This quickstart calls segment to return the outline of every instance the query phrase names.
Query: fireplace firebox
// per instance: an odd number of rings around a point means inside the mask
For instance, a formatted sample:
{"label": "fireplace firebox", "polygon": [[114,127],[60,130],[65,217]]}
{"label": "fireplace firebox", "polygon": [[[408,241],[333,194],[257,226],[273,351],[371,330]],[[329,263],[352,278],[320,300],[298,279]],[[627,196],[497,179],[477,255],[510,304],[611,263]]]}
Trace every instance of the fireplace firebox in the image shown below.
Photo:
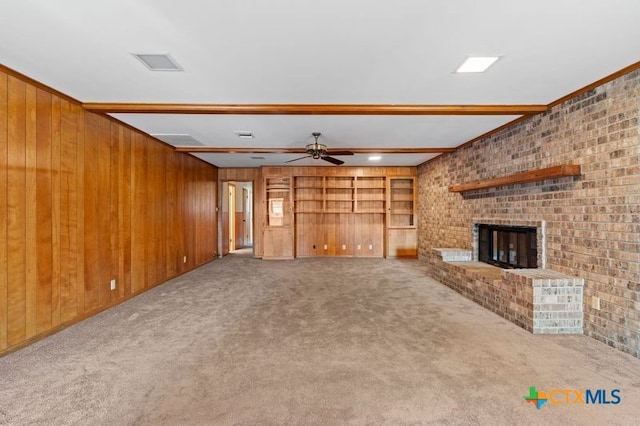
{"label": "fireplace firebox", "polygon": [[537,235],[535,227],[513,226],[482,224],[478,224],[478,260],[504,268],[537,268]]}

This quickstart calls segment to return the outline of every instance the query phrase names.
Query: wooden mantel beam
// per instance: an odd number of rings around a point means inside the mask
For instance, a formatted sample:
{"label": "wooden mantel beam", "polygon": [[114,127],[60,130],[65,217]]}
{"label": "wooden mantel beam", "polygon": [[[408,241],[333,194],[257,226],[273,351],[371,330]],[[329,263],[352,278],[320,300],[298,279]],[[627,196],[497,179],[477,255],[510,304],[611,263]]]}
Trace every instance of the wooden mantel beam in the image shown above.
{"label": "wooden mantel beam", "polygon": [[525,183],[543,180],[564,177],[581,175],[581,165],[559,165],[542,169],[529,171],[501,177],[450,186],[449,192],[460,192],[516,184]]}
{"label": "wooden mantel beam", "polygon": [[172,103],[111,103],[91,102],[82,104],[84,109],[98,113],[136,113],[159,114],[208,114],[215,115],[226,114],[249,115],[527,115],[545,112],[549,108],[545,105],[529,104],[521,105],[450,105],[376,104],[194,104]]}

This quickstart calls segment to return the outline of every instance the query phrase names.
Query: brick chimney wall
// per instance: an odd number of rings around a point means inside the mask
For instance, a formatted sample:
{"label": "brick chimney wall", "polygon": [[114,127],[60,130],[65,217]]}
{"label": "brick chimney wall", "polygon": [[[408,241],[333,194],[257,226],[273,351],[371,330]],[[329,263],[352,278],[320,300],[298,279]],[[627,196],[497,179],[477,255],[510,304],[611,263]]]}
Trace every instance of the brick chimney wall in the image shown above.
{"label": "brick chimney wall", "polygon": [[[640,70],[636,70],[554,107],[547,112],[519,122],[472,144],[423,164],[418,168],[419,254],[422,259],[435,247],[472,249],[473,219],[484,218],[509,222],[546,221],[546,268],[584,279],[584,334],[640,358],[640,147],[639,128],[640,106]],[[581,164],[581,176],[458,193],[448,192],[450,185],[498,177],[562,164]]]}

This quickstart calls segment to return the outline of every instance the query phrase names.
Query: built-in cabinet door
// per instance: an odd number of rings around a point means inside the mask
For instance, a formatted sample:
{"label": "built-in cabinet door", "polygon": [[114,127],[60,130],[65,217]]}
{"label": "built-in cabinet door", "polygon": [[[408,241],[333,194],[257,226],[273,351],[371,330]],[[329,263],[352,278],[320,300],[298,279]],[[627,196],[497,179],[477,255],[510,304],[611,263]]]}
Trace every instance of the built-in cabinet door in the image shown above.
{"label": "built-in cabinet door", "polygon": [[264,229],[264,240],[263,259],[294,259],[293,238],[293,228],[289,226],[290,227],[269,227]]}
{"label": "built-in cabinet door", "polygon": [[388,179],[387,224],[387,257],[404,257],[413,258],[417,257],[416,188],[416,177],[393,177]]}

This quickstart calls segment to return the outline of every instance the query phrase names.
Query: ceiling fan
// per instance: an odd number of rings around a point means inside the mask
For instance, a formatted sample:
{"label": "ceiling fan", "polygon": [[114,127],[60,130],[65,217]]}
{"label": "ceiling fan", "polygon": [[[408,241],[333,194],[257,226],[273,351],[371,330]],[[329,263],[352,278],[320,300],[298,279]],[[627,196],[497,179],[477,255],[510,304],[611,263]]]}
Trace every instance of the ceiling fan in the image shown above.
{"label": "ceiling fan", "polygon": [[312,135],[315,139],[315,142],[310,144],[306,145],[305,150],[308,155],[303,157],[298,158],[293,160],[285,161],[287,163],[300,160],[306,158],[321,159],[336,165],[340,165],[344,164],[344,161],[334,158],[331,156],[354,155],[352,151],[333,151],[329,152],[326,145],[318,143],[318,139],[322,133],[319,132],[313,132]]}

